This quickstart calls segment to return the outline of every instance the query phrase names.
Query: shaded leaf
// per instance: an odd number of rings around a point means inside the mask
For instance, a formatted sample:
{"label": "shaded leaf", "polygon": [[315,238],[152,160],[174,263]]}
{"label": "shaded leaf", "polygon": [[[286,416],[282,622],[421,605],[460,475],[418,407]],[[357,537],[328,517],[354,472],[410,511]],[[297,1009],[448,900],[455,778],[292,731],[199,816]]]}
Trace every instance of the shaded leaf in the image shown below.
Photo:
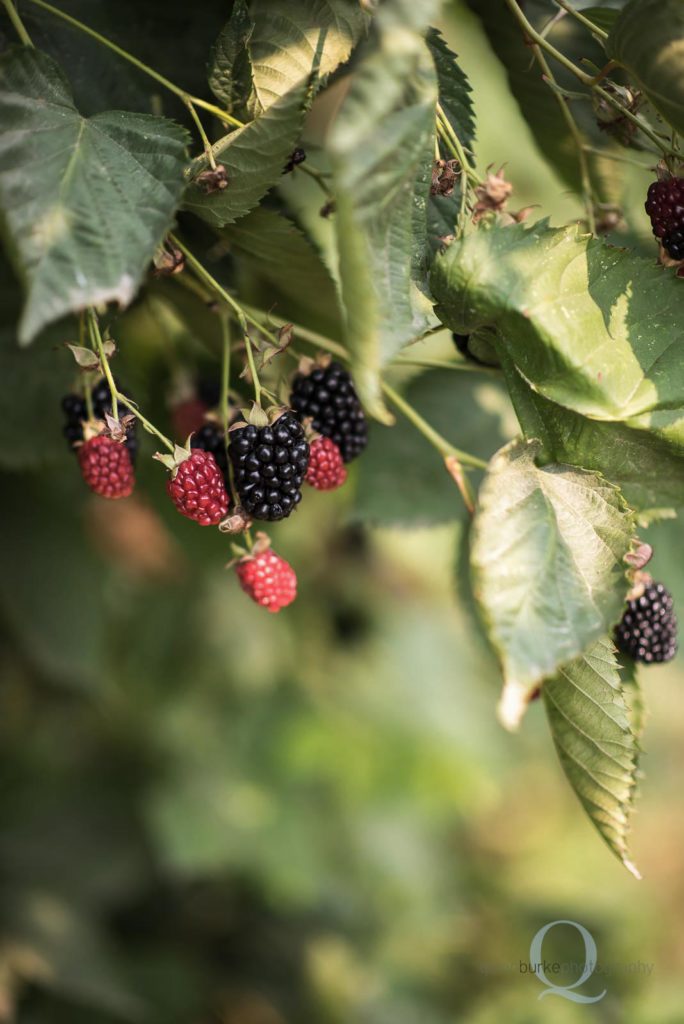
{"label": "shaded leaf", "polygon": [[[212,148],[216,161],[226,168],[228,183],[224,190],[208,193],[196,180],[190,184],[185,195],[184,206],[216,227],[232,223],[253,209],[270,188],[280,179],[286,162],[300,135],[304,121],[308,86],[306,82],[279,99],[264,113],[255,120],[223,137]],[[208,168],[206,158],[196,162],[195,178]]]}
{"label": "shaded leaf", "polygon": [[552,735],[563,770],[589,817],[610,848],[632,874],[639,878],[639,873],[629,858],[628,831],[636,794],[639,745],[630,721],[630,714],[612,643],[603,637],[581,656],[562,668],[555,676],[544,683],[542,693]]}
{"label": "shaded leaf", "polygon": [[634,534],[634,521],[618,490],[597,474],[565,465],[550,465],[539,468],[534,461],[541,448],[540,442],[514,441],[494,455],[480,491],[473,526],[471,557],[473,588],[490,637],[502,663],[505,683],[500,705],[500,716],[504,725],[515,729],[536,686],[605,633],[620,617],[628,587],[623,559],[630,549]]}
{"label": "shaded leaf", "polygon": [[684,370],[681,323],[682,284],[669,269],[580,233],[575,225],[551,230],[543,221],[530,229],[519,226],[481,230],[453,243],[432,267],[431,284],[440,319],[455,332],[467,334],[482,326],[495,327],[512,361],[532,387],[550,400],[594,419],[619,422],[658,437],[680,458],[684,453]]}
{"label": "shaded leaf", "polygon": [[209,84],[212,91],[228,112],[240,109],[251,88],[252,80],[252,69],[249,57],[248,44],[254,25],[245,0],[236,0],[229,19],[218,38],[212,52],[209,74]]}
{"label": "shaded leaf", "polygon": [[385,421],[389,420],[380,395],[380,370],[401,348],[422,334],[433,321],[426,293],[426,211],[432,167],[435,106],[437,91],[434,66],[422,36],[390,27],[380,34],[378,46],[359,66],[331,134],[329,145],[334,173],[342,298],[346,314],[347,343],[353,355],[355,375],[361,399],[373,415]]}
{"label": "shaded leaf", "polygon": [[604,422],[589,418],[550,401],[532,389],[516,369],[507,355],[502,351],[502,363],[511,397],[524,434],[528,439],[539,438],[544,444],[544,457],[550,462],[563,462],[599,471],[620,487],[630,507],[640,512],[650,511],[661,506],[679,506],[684,504],[684,476],[681,456],[659,438],[617,422]]}
{"label": "shaded leaf", "polygon": [[126,306],[131,301],[148,263],[169,227],[183,188],[185,131],[162,117],[111,111],[85,120],[74,107],[67,85],[57,65],[46,55],[30,49],[13,49],[0,62],[0,117],[5,129],[0,162],[0,203],[3,207],[12,255],[25,284],[28,299],[19,326],[20,341],[29,343],[44,325],[88,305],[114,301]]}
{"label": "shaded leaf", "polygon": [[238,257],[238,268],[241,273],[248,267],[250,274],[264,280],[270,290],[267,306],[279,315],[311,320],[312,316],[321,323],[321,330],[329,330],[336,337],[340,330],[340,313],[336,287],[330,274],[314,247],[303,232],[283,215],[264,208],[258,208],[221,232],[222,236],[229,243],[230,251]]}
{"label": "shaded leaf", "polygon": [[684,5],[678,0],[632,0],[622,12],[610,31],[607,46],[609,56],[623,65],[635,82],[646,94],[653,105],[671,126],[679,132],[684,132],[684,80],[682,76],[682,49],[684,45]]}
{"label": "shaded leaf", "polygon": [[253,117],[270,107],[288,92],[302,85],[315,72],[319,81],[348,59],[355,44],[364,33],[369,20],[359,3],[352,0],[299,0],[295,5],[288,0],[254,0],[249,9],[254,28],[249,39],[249,57],[252,69],[252,90],[247,106]]}
{"label": "shaded leaf", "polygon": [[[357,479],[354,500],[354,515],[374,524],[414,528],[467,519],[463,502],[438,453],[403,416],[399,416],[393,427],[374,425],[370,433],[368,446],[356,467]],[[406,399],[444,436],[453,444],[487,460],[515,432],[515,421],[505,389],[498,379],[469,373],[428,371],[411,383],[406,390]],[[482,475],[475,473],[470,478],[475,485]]]}

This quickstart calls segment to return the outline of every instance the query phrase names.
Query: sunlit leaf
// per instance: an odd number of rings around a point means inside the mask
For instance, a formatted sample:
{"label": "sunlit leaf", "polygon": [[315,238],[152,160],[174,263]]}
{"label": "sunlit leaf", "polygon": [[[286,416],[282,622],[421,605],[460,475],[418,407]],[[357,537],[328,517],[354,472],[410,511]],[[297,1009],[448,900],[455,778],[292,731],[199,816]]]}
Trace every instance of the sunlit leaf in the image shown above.
{"label": "sunlit leaf", "polygon": [[114,111],[83,119],[74,106],[65,80],[53,59],[32,49],[16,49],[6,52],[0,64],[0,121],[4,129],[0,157],[0,196],[12,254],[25,285],[27,300],[18,331],[21,342],[30,342],[44,325],[86,305],[114,301],[124,306],[131,301],[148,263],[169,227],[182,192],[186,132],[169,120],[148,115]]}
{"label": "sunlit leaf", "polygon": [[480,491],[472,533],[471,565],[474,591],[492,643],[500,656],[505,683],[500,706],[501,719],[506,726],[514,729],[524,712],[529,697],[540,682],[583,651],[619,620],[628,587],[623,560],[630,548],[634,534],[634,522],[617,489],[598,474],[565,465],[536,466],[535,459],[541,449],[538,442],[513,441],[494,456]]}
{"label": "sunlit leaf", "polygon": [[228,112],[241,108],[251,88],[252,80],[252,67],[249,57],[248,42],[254,26],[245,0],[235,0],[229,21],[224,27],[213,49],[209,74],[209,84],[214,94]]}
{"label": "sunlit leaf", "polygon": [[439,317],[450,329],[467,334],[480,325],[495,327],[510,358],[530,385],[548,399],[596,420],[619,422],[656,436],[680,458],[684,453],[684,338],[681,325],[682,284],[669,269],[579,232],[575,225],[551,230],[543,221],[530,229],[519,226],[481,230],[453,243],[432,267],[431,283]]}
{"label": "sunlit leaf", "polygon": [[630,721],[630,714],[612,643],[602,637],[584,654],[559,670],[555,676],[544,683],[542,692],[553,739],[565,774],[592,822],[613,852],[636,877],[641,877],[629,857],[628,831],[636,793],[639,745]]}

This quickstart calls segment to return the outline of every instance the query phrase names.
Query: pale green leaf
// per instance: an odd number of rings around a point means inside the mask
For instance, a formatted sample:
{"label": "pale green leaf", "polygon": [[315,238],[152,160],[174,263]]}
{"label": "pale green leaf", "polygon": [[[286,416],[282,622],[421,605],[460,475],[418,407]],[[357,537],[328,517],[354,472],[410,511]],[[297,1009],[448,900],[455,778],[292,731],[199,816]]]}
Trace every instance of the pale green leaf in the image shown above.
{"label": "pale green leaf", "polygon": [[580,657],[561,668],[555,676],[544,683],[542,693],[552,735],[564,772],[590,819],[610,848],[632,874],[639,878],[639,874],[629,855],[628,832],[636,794],[639,747],[612,643],[602,637]]}
{"label": "pale green leaf", "polygon": [[254,26],[249,39],[248,49],[252,70],[252,92],[247,104],[253,117],[266,110],[280,98],[309,79],[314,71],[320,80],[347,61],[355,44],[365,32],[369,20],[357,0],[298,0],[297,4],[289,0],[254,0],[250,6],[250,13]]}
{"label": "pale green leaf", "polygon": [[419,336],[433,323],[431,305],[426,296],[426,253],[427,239],[426,212],[433,157],[434,120],[437,91],[435,70],[423,37],[392,26],[380,34],[378,48],[365,59],[353,76],[352,85],[332,130],[329,143],[334,173],[342,298],[346,313],[347,343],[351,351],[360,395],[370,412],[382,420],[388,419],[380,394],[380,369],[405,345]]}
{"label": "pale green leaf", "polygon": [[679,132],[684,132],[684,77],[682,73],[682,62],[684,51],[684,4],[679,0],[631,0],[611,29],[607,43],[608,55],[626,68],[633,82],[645,92],[653,105],[671,126]]}
{"label": "pale green leaf", "polygon": [[634,534],[634,521],[618,490],[597,474],[566,465],[537,466],[534,461],[542,446],[537,442],[514,441],[499,451],[491,461],[480,492],[473,527],[471,557],[474,591],[490,638],[502,662],[505,683],[500,705],[500,718],[509,729],[517,725],[536,686],[605,633],[620,617],[628,587],[623,558],[629,552]]}
{"label": "pale green leaf", "polygon": [[228,112],[241,109],[252,87],[252,69],[249,57],[248,43],[254,26],[245,0],[236,0],[229,19],[218,38],[212,52],[209,73],[209,84],[212,91]]}
{"label": "pale green leaf", "polygon": [[684,344],[681,283],[669,269],[579,232],[575,225],[551,230],[543,221],[532,228],[498,226],[475,232],[453,243],[433,264],[431,283],[439,317],[450,329],[466,334],[481,326],[495,327],[512,361],[529,384],[546,398],[591,418],[621,423],[656,436],[680,458],[684,453]]}
{"label": "pale green leaf", "polygon": [[508,387],[524,435],[529,439],[538,438],[543,442],[545,459],[552,462],[564,462],[599,471],[620,487],[629,506],[640,513],[649,512],[661,506],[684,506],[684,476],[681,456],[661,439],[619,423],[594,420],[549,401],[530,387],[513,365],[502,346],[500,353]]}
{"label": "pale green leaf", "polygon": [[[195,180],[190,183],[185,196],[184,207],[206,220],[216,228],[232,223],[253,209],[273,185],[280,179],[285,165],[301,133],[307,106],[308,84],[304,82],[274,103],[268,110],[253,121],[223,137],[212,148],[217,163],[225,167],[228,178],[227,188],[211,192]],[[197,162],[195,176],[207,170],[207,163],[204,159]]]}
{"label": "pale green leaf", "polygon": [[0,149],[0,200],[12,256],[25,285],[27,298],[19,329],[20,341],[29,343],[42,327],[70,312],[105,302],[130,303],[153,253],[169,228],[182,192],[186,132],[173,122],[154,116],[111,111],[86,119],[76,111],[67,85],[57,65],[46,55],[31,49],[8,50],[0,64],[0,121],[3,134]]}

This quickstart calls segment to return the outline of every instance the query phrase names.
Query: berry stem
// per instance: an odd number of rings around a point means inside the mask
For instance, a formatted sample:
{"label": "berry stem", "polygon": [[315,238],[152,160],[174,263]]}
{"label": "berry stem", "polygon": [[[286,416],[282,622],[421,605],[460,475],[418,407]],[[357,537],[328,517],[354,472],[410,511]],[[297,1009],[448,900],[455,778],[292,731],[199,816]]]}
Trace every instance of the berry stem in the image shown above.
{"label": "berry stem", "polygon": [[132,401],[124,395],[115,389],[117,397],[120,403],[126,407],[139,421],[146,431],[153,435],[164,444],[167,449],[173,453],[175,450],[175,445],[164,435],[143,415]]}
{"label": "berry stem", "polygon": [[334,198],[334,195],[324,178],[322,174],[318,169],[304,163],[301,163],[297,169],[302,171],[315,181],[326,196],[326,198],[330,200]]}
{"label": "berry stem", "polygon": [[596,79],[580,69],[568,58],[548,41],[543,35],[536,31],[523,12],[516,0],[505,0],[506,4],[528,38],[561,64],[586,86],[592,89],[607,103],[619,112],[625,118],[636,125],[665,156],[678,156],[676,152],[664,145],[661,139],[637,116],[627,109],[609,92],[600,87]]}
{"label": "berry stem", "polygon": [[462,145],[441,105],[437,103],[436,108],[438,123],[438,132],[449,149],[458,161],[466,177],[476,186],[482,184],[482,180],[470,162]]}
{"label": "berry stem", "polygon": [[437,449],[444,459],[455,458],[458,462],[475,468],[486,469],[488,463],[476,457],[455,447],[440,434],[390,385],[386,381],[382,381],[382,389],[388,398],[430,443]]}
{"label": "berry stem", "polygon": [[559,7],[569,14],[586,27],[594,34],[604,41],[608,39],[608,33],[595,24],[588,18],[572,7],[568,0],[555,0]]}
{"label": "berry stem", "polygon": [[273,340],[273,344],[279,344],[272,332],[263,331],[260,324],[250,316],[246,312],[237,300],[227,292],[202,264],[180,241],[173,233],[169,233],[169,238],[172,244],[176,245],[185,256],[187,264],[191,267],[198,278],[202,281],[213,291],[230,307],[237,319],[243,333],[246,349],[247,359],[252,377],[255,395],[255,401],[260,405],[261,387],[254,360],[253,343],[249,334],[248,320],[265,334],[270,335],[269,340]]}
{"label": "berry stem", "polygon": [[7,12],[9,18],[22,44],[29,47],[33,47],[32,41],[12,0],[3,0],[3,4]]}
{"label": "berry stem", "polygon": [[[583,202],[585,207],[589,229],[592,235],[596,235],[596,226],[594,210],[594,197],[589,165],[582,135],[570,109],[568,100],[554,87],[553,91],[569,131],[574,141],[577,153],[579,168]],[[537,44],[533,44],[531,48],[544,77],[555,87],[557,85],[554,75],[541,49]]]}
{"label": "berry stem", "polygon": [[500,371],[498,367],[494,366],[486,366],[463,360],[455,361],[425,358],[423,359],[406,359],[398,356],[393,363],[393,367],[411,367],[427,369],[440,369],[451,370],[470,373],[474,372],[481,373],[487,373],[498,375]]}
{"label": "berry stem", "polygon": [[108,358],[105,353],[97,318],[95,311],[90,307],[87,312],[90,335],[99,356],[102,369],[109,387],[112,401],[112,415],[114,419],[118,419],[118,395],[116,387],[111,371]]}
{"label": "berry stem", "polygon": [[194,121],[203,144],[206,157],[212,170],[216,170],[216,162],[214,156],[212,147],[198,114],[192,101],[187,100],[186,105],[193,120]]}
{"label": "berry stem", "polygon": [[222,339],[222,360],[221,389],[220,410],[225,439],[225,445],[227,451],[229,440],[228,429],[230,416],[229,409],[231,344],[230,327],[229,318],[225,315],[221,315]]}
{"label": "berry stem", "polygon": [[[238,127],[242,127],[243,123],[215,105],[199,98],[191,95],[161,74],[98,32],[77,19],[44,0],[28,0],[30,2],[67,22],[79,30],[90,36],[139,69],[182,100],[186,107],[190,104],[199,107],[212,113],[225,123]],[[6,7],[10,0],[3,0]]]}

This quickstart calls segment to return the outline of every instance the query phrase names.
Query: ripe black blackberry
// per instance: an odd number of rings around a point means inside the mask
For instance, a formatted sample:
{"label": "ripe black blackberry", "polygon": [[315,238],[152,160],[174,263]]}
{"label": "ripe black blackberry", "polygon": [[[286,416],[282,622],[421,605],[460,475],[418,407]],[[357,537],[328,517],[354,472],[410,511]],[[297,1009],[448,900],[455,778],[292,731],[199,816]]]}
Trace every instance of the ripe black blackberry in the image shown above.
{"label": "ripe black blackberry", "polygon": [[193,434],[190,442],[191,448],[203,450],[212,453],[227,483],[228,481],[228,463],[225,442],[225,436],[222,428],[218,423],[211,421],[206,421],[200,429]]}
{"label": "ripe black blackberry", "polygon": [[350,374],[337,361],[331,361],[326,365],[315,365],[310,373],[298,372],[293,379],[290,404],[299,420],[311,418],[313,429],[331,439],[339,448],[345,463],[357,457],[366,447],[368,436],[367,422]]}
{"label": "ripe black blackberry", "polygon": [[667,662],[675,656],[677,649],[677,622],[673,607],[674,603],[671,595],[661,583],[655,583],[651,581],[643,588],[643,592],[629,600],[622,618],[615,630],[615,641],[619,649],[636,661],[648,663]]}
{"label": "ripe black blackberry", "polygon": [[650,218],[654,235],[661,240],[663,246],[673,260],[684,260],[684,178],[672,177],[654,182],[649,186],[645,208]]}
{"label": "ripe black blackberry", "polygon": [[231,427],[229,452],[234,474],[234,482],[242,507],[255,519],[274,521],[288,517],[301,499],[301,487],[309,462],[309,446],[305,438],[304,429],[290,411],[281,414],[271,425],[260,427],[245,423]]}
{"label": "ripe black blackberry", "polygon": [[[72,448],[76,443],[83,441],[83,422],[88,419],[88,414],[86,402],[82,396],[75,394],[67,394],[62,400],[62,409],[65,415],[66,422],[62,433]],[[98,419],[104,419],[106,413],[111,413],[111,397],[107,381],[103,379],[94,386],[91,392],[91,396],[94,416]],[[139,444],[137,433],[136,424],[132,424],[127,430],[126,444],[131,460],[135,462]],[[121,407],[120,412],[122,414],[128,411]],[[117,388],[120,388],[119,382],[115,381]]]}

